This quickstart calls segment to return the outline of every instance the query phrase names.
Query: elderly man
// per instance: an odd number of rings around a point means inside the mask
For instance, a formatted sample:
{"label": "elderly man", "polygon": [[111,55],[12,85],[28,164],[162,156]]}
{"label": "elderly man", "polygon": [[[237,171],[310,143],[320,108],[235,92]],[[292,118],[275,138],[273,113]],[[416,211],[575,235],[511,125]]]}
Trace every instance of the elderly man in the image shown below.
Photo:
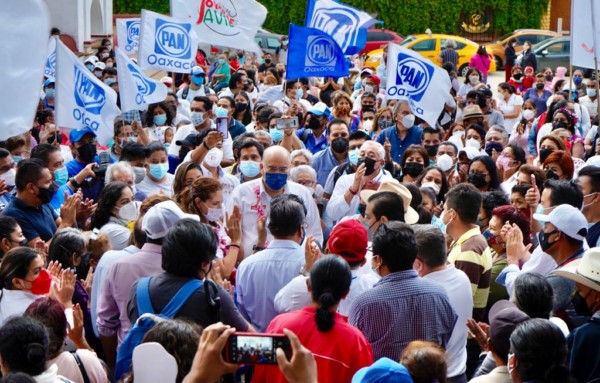
{"label": "elderly man", "polygon": [[262,177],[258,179],[246,182],[236,187],[231,194],[228,204],[228,212],[233,211],[233,207],[237,206],[242,213],[242,248],[244,256],[248,256],[257,251],[262,251],[273,237],[266,230],[265,224],[270,210],[270,202],[274,197],[284,194],[294,194],[302,199],[307,209],[306,220],[306,235],[313,235],[318,243],[323,243],[323,236],[320,224],[318,208],[312,199],[312,194],[304,187],[288,180],[288,174],[290,167],[289,155],[286,149],[279,146],[273,146],[264,151],[263,160],[260,166]]}
{"label": "elderly man", "polygon": [[326,209],[327,216],[333,221],[338,221],[344,217],[355,214],[359,206],[360,199],[359,194],[361,190],[366,189],[376,190],[381,182],[394,179],[382,169],[384,165],[385,151],[383,147],[380,143],[372,141],[366,141],[361,147],[359,152],[358,167],[355,173],[343,175],[338,179],[329,202]]}
{"label": "elderly man", "polygon": [[381,133],[377,138],[377,142],[383,145],[387,143],[391,145],[389,153],[390,157],[385,159],[387,163],[396,162],[397,164],[401,163],[402,156],[407,147],[413,144],[417,145],[421,145],[422,128],[415,125],[415,116],[412,112],[408,100],[399,100],[393,110],[393,114],[395,125],[385,129]]}

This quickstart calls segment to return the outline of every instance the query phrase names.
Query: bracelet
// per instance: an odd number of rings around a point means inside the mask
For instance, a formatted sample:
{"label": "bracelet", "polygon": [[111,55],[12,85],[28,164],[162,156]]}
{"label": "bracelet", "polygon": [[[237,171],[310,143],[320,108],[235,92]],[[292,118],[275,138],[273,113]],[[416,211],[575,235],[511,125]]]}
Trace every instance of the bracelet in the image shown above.
{"label": "bracelet", "polygon": [[257,251],[261,251],[265,249],[264,247],[259,247],[261,246],[254,245],[252,249],[254,253],[259,252]]}
{"label": "bracelet", "polygon": [[354,192],[356,191],[353,191],[351,187],[347,190],[353,195],[357,195],[358,193],[358,191]]}
{"label": "bracelet", "polygon": [[234,244],[230,244],[229,247],[234,247],[238,249],[238,250],[241,249],[240,245]]}
{"label": "bracelet", "polygon": [[72,178],[68,181],[77,189],[82,187],[81,186],[76,180],[75,177],[71,177]]}
{"label": "bracelet", "polygon": [[203,141],[202,144],[205,148],[206,150],[210,150],[210,149],[207,145],[205,141]]}

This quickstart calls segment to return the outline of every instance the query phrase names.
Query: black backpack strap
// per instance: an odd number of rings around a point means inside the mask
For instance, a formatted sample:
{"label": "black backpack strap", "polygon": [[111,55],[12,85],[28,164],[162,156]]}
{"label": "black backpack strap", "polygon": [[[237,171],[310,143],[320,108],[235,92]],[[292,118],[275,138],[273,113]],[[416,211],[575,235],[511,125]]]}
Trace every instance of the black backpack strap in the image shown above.
{"label": "black backpack strap", "polygon": [[303,132],[302,133],[301,138],[300,138],[303,143],[306,143],[306,141],[311,133],[311,130],[305,127]]}
{"label": "black backpack strap", "polygon": [[187,100],[187,97],[189,93],[189,85],[183,89],[182,94],[182,99]]}
{"label": "black backpack strap", "polygon": [[82,362],[76,351],[72,351],[71,354],[75,360],[76,363],[83,378],[83,382],[86,383],[91,383],[90,379]]}
{"label": "black backpack strap", "polygon": [[207,313],[209,320],[212,324],[216,323],[220,321],[220,298],[218,288],[215,282],[205,277],[204,284],[204,288],[205,298],[207,302]]}

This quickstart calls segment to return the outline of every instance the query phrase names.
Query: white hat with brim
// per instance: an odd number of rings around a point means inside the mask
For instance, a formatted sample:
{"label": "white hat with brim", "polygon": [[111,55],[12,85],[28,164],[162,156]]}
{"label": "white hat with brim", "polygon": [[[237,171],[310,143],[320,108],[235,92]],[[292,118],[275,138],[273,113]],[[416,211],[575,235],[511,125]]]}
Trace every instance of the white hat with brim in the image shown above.
{"label": "white hat with brim", "polygon": [[377,190],[364,190],[360,192],[360,198],[366,203],[372,195],[381,192],[387,191],[392,192],[398,195],[402,198],[404,207],[404,219],[406,223],[411,224],[416,223],[419,219],[419,215],[410,205],[412,199],[412,195],[408,189],[397,181],[393,180],[394,181],[386,181],[382,182]]}
{"label": "white hat with brim", "polygon": [[583,241],[586,239],[588,224],[586,218],[580,210],[568,204],[564,204],[555,207],[548,215],[544,214],[533,214],[533,218],[541,222],[550,223],[567,236],[576,240]]}
{"label": "white hat with brim", "polygon": [[581,258],[577,259],[558,269],[553,271],[552,274],[560,276],[569,279],[594,290],[600,292],[600,247],[596,247],[587,250]]}

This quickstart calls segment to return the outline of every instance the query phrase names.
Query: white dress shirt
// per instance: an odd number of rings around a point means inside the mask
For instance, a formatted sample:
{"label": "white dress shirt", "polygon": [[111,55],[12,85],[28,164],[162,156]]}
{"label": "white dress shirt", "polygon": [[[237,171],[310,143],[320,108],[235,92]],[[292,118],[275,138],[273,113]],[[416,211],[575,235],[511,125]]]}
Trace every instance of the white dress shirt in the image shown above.
{"label": "white dress shirt", "polygon": [[[191,124],[187,124],[189,125],[184,125],[178,128],[174,135],[172,142],[168,149],[168,154],[174,156],[179,156],[179,152],[182,146],[177,145],[176,142],[184,140],[188,135],[197,132],[196,128]],[[223,140],[223,158],[227,160],[234,160],[233,152],[232,148],[233,142],[229,134],[228,137]],[[209,129],[216,129],[216,126],[212,120]]]}
{"label": "white dress shirt", "polygon": [[0,303],[0,326],[3,326],[10,317],[17,316],[21,316],[29,306],[32,303],[37,299],[43,297],[43,295],[35,295],[27,291],[19,290],[9,290],[5,288],[0,292],[1,296]]}

